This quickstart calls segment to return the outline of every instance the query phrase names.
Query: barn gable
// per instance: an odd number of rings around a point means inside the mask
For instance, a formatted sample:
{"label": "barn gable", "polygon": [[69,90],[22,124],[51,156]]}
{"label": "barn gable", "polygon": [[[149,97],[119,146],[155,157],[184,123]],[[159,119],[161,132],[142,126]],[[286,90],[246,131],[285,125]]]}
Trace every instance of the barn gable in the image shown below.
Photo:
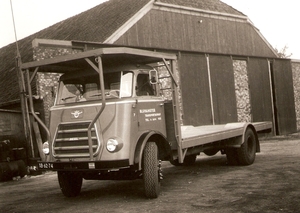
{"label": "barn gable", "polygon": [[152,10],[128,29],[124,26],[123,33],[106,40],[106,43],[113,43],[123,45],[179,50],[184,51],[192,51],[210,53],[218,53],[236,55],[255,56],[272,57],[276,57],[274,50],[259,32],[251,23],[247,17],[224,4],[219,1],[191,1],[188,5],[185,1],[173,0],[162,1],[154,2]]}

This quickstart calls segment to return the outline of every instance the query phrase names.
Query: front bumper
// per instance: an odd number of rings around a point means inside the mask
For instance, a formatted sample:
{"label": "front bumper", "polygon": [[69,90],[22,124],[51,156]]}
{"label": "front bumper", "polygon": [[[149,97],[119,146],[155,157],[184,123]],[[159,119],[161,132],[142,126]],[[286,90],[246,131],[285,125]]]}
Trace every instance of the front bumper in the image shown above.
{"label": "front bumper", "polygon": [[109,171],[113,171],[130,167],[129,162],[129,160],[119,160],[115,161],[95,161],[75,162],[47,162],[39,161],[38,164],[38,169],[42,170],[63,171],[104,171],[102,170]]}

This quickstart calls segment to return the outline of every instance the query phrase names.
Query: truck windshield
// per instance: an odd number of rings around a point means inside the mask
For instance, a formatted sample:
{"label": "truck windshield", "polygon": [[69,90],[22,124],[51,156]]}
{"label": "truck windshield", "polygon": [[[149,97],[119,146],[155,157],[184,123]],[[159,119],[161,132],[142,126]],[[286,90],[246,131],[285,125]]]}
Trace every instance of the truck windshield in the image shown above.
{"label": "truck windshield", "polygon": [[[74,77],[70,76],[62,76],[60,82],[57,100],[57,104],[64,104],[80,102],[93,101],[101,100],[102,96],[100,84],[98,75],[91,75],[87,76]],[[104,74],[104,84],[105,92],[104,90],[105,99],[116,99],[124,97],[132,97],[132,86],[133,72],[116,72],[114,73],[110,73]]]}

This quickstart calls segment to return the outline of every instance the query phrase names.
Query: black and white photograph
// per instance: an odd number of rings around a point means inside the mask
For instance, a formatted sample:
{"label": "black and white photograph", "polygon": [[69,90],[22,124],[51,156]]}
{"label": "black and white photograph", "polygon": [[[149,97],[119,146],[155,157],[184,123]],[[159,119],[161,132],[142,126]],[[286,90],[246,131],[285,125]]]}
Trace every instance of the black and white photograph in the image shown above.
{"label": "black and white photograph", "polygon": [[300,19],[299,4],[293,0],[167,0],[0,0],[0,84],[2,89],[0,95],[0,212],[11,213],[69,212],[138,213],[191,213],[195,212],[212,213],[300,213],[300,32],[297,28]]}

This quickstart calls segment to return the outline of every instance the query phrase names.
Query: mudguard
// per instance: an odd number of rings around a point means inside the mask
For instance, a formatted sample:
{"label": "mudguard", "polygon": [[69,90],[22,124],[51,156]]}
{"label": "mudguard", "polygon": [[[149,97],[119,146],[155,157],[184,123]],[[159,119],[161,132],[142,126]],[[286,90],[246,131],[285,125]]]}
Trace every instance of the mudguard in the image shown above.
{"label": "mudguard", "polygon": [[170,145],[164,136],[164,135],[159,132],[153,131],[143,133],[139,138],[136,147],[134,157],[134,164],[137,165],[138,165],[138,169],[141,170],[142,168],[142,163],[143,151],[146,143],[149,141],[155,142],[157,144],[159,152],[159,155],[160,159],[164,159],[170,156],[171,152],[171,147]]}

